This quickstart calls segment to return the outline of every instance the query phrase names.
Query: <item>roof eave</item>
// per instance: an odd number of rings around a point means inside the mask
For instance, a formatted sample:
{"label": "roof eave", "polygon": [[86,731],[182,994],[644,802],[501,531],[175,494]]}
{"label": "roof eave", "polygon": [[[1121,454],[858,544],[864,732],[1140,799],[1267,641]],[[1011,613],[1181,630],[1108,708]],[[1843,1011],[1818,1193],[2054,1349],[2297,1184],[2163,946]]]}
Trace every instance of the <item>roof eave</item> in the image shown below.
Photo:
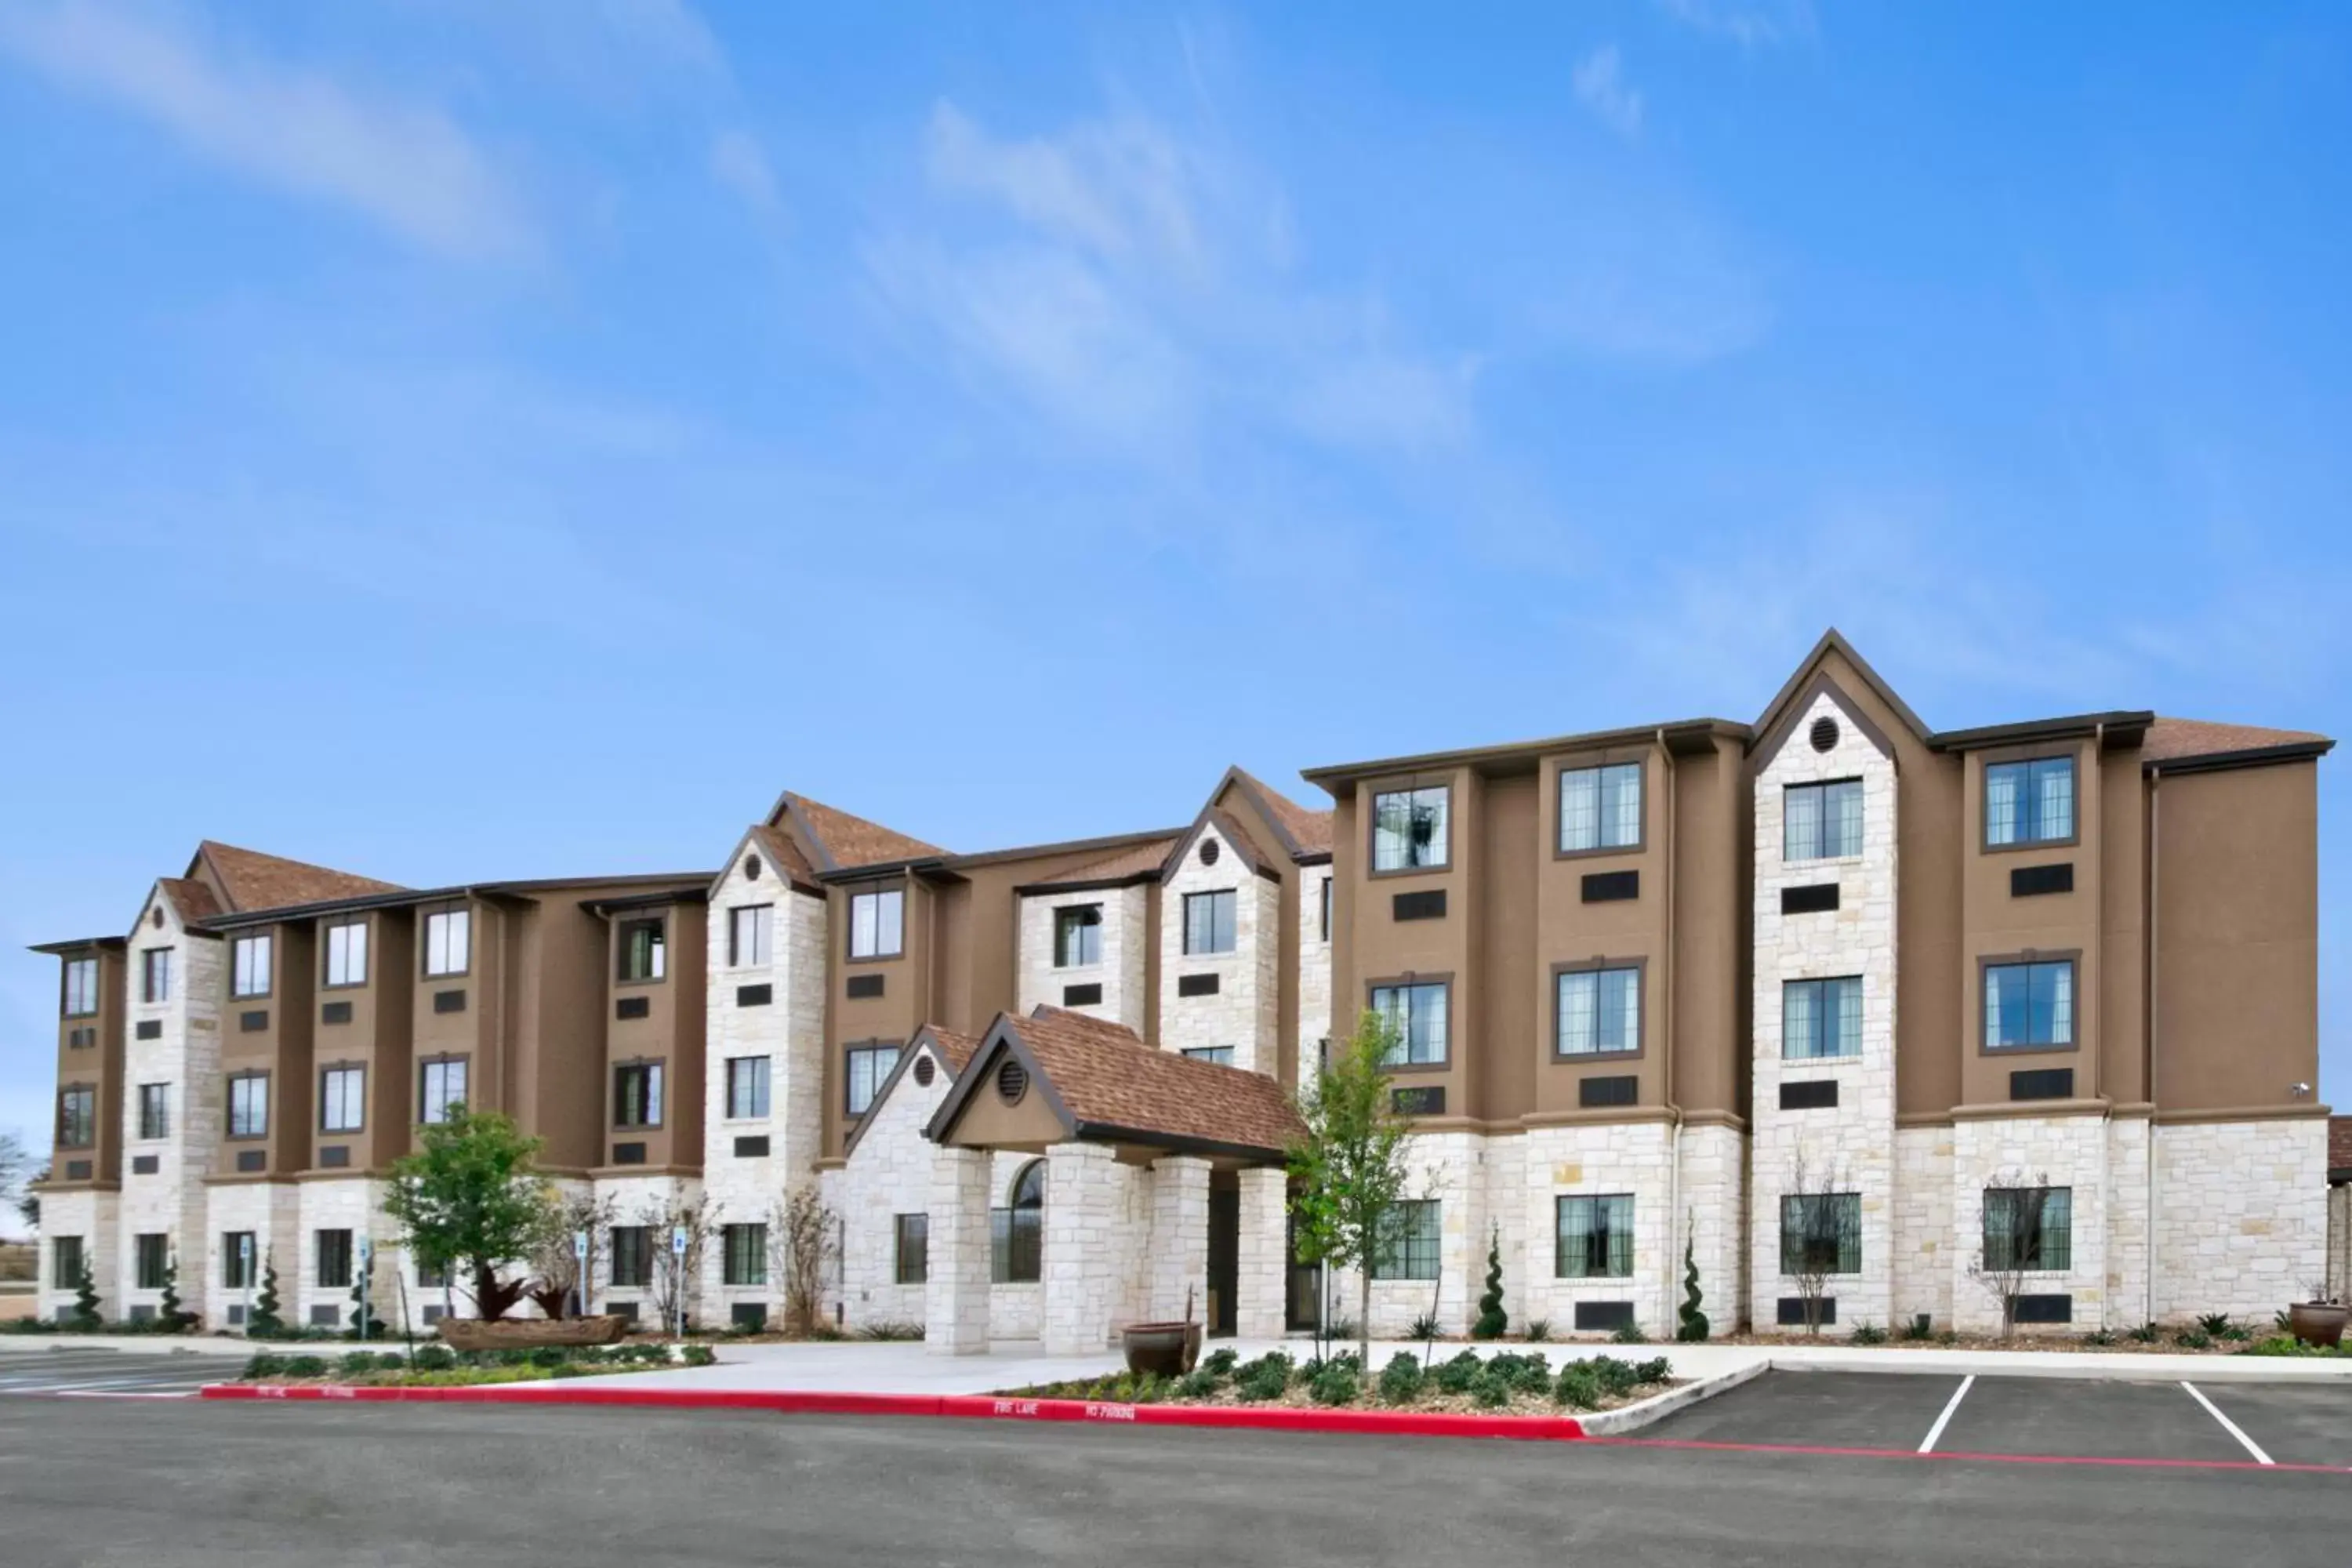
{"label": "roof eave", "polygon": [[1366,778],[1442,768],[1475,767],[1492,763],[1532,763],[1545,754],[1663,739],[1671,748],[1676,741],[1712,740],[1720,737],[1748,742],[1755,732],[1745,723],[1717,718],[1699,718],[1557,736],[1494,745],[1328,765],[1302,770],[1301,776],[1339,798],[1340,787]]}
{"label": "roof eave", "polygon": [[2324,739],[2261,747],[2143,761],[2143,772],[2153,776],[2210,772],[2303,761],[2315,761],[2331,752],[2336,742]]}
{"label": "roof eave", "polygon": [[1969,751],[2007,744],[2075,739],[2099,734],[2114,743],[2126,744],[2141,736],[2157,718],[2148,710],[2111,710],[1936,732],[1927,737],[1927,743],[1936,751]]}
{"label": "roof eave", "polygon": [[1097,1142],[1139,1143],[1177,1152],[1272,1161],[1286,1160],[1286,1150],[1245,1144],[1080,1119],[1076,1125],[1076,1137]]}
{"label": "roof eave", "polygon": [[61,956],[100,949],[110,951],[124,951],[128,945],[128,939],[121,936],[96,936],[92,937],[27,945],[26,951],[38,953]]}

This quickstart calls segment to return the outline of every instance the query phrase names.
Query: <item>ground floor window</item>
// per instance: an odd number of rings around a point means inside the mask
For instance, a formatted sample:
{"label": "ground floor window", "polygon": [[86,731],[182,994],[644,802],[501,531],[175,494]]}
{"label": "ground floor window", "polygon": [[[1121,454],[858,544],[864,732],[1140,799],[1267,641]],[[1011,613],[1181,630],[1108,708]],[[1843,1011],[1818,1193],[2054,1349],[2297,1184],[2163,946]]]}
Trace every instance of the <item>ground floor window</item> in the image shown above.
{"label": "ground floor window", "polygon": [[1861,1272],[1860,1194],[1824,1194],[1784,1195],[1781,1205],[1781,1264],[1783,1275],[1826,1274],[1843,1275]]}
{"label": "ground floor window", "polygon": [[317,1285],[320,1288],[346,1288],[351,1285],[352,1275],[352,1231],[347,1229],[320,1229],[314,1232],[314,1254]]}
{"label": "ground floor window", "polygon": [[1634,1198],[1630,1194],[1559,1196],[1556,1200],[1556,1277],[1560,1279],[1631,1278],[1633,1271]]}
{"label": "ground floor window", "polygon": [[169,1262],[169,1238],[167,1235],[157,1233],[134,1236],[134,1288],[142,1290],[163,1289]]}
{"label": "ground floor window", "polygon": [[1022,1168],[1010,1189],[1008,1206],[991,1211],[992,1242],[992,1281],[995,1283],[1034,1283],[1042,1278],[1042,1225],[1045,1168],[1044,1161],[1032,1161]]}
{"label": "ground floor window", "polygon": [[2064,1271],[2071,1268],[2071,1188],[1990,1188],[1984,1194],[1982,1223],[1983,1268],[1990,1272],[2032,1271]]}
{"label": "ground floor window", "polygon": [[77,1286],[83,1272],[85,1258],[83,1237],[77,1236],[52,1237],[52,1289],[70,1289]]}
{"label": "ground floor window", "polygon": [[611,1285],[615,1288],[646,1288],[650,1282],[648,1228],[644,1226],[614,1226],[608,1230],[611,1258]]}
{"label": "ground floor window", "polygon": [[1384,1226],[1384,1245],[1373,1261],[1372,1278],[1377,1280],[1433,1280],[1438,1279],[1442,1225],[1441,1203],[1436,1200],[1410,1200],[1399,1204],[1390,1224]]}
{"label": "ground floor window", "polygon": [[232,1290],[241,1290],[254,1286],[255,1233],[248,1231],[222,1233],[222,1277],[224,1288]]}
{"label": "ground floor window", "polygon": [[915,1213],[894,1215],[894,1282],[901,1286],[925,1284],[928,1278],[928,1214]]}
{"label": "ground floor window", "polygon": [[764,1286],[767,1282],[767,1226],[764,1223],[726,1225],[723,1228],[724,1284],[730,1287]]}

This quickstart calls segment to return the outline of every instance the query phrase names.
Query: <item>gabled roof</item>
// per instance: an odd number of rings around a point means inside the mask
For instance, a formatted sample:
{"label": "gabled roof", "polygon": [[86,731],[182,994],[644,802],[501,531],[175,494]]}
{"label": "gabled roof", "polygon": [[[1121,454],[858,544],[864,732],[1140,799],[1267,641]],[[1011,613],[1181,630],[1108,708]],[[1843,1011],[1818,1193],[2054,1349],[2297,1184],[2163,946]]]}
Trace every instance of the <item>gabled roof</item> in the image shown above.
{"label": "gabled roof", "polygon": [[184,877],[194,879],[201,868],[208,868],[226,897],[228,909],[238,911],[283,908],[404,890],[396,884],[205,839],[200,843]]}
{"label": "gabled roof", "polygon": [[2315,732],[2174,718],[2158,717],[2148,726],[2141,749],[2142,763],[2161,765],[2168,771],[2182,765],[2211,765],[2228,762],[2283,761],[2324,755],[2335,745],[2331,738]]}
{"label": "gabled roof", "polygon": [[1926,744],[1932,738],[1929,729],[1834,626],[1829,628],[1781,687],[1751,728],[1755,736],[1768,738],[1775,728],[1790,717],[1790,710],[1802,700],[1809,700],[1814,676],[1828,653],[1837,652],[1874,694],[1891,710],[1917,740]]}
{"label": "gabled roof", "polygon": [[1185,834],[1169,849],[1162,860],[1161,877],[1172,876],[1204,830],[1213,826],[1236,856],[1255,873],[1270,878],[1278,878],[1280,869],[1270,862],[1244,829],[1229,814],[1214,806],[1206,806]]}
{"label": "gabled roof", "polygon": [[1333,811],[1314,811],[1298,805],[1237,765],[1230,768],[1211,798],[1222,794],[1226,783],[1235,784],[1265,818],[1294,858],[1305,860],[1327,858],[1332,851]]}
{"label": "gabled roof", "polygon": [[928,1048],[945,1065],[950,1087],[961,1075],[980,1044],[979,1038],[926,1023],[916,1031],[869,1101],[866,1113],[850,1130],[845,1141],[844,1158],[855,1150],[866,1130],[876,1123],[877,1114],[921,1052]]}
{"label": "gabled roof", "polygon": [[1270,1077],[1154,1049],[1121,1025],[1042,1005],[1026,1016],[1001,1012],[926,1131],[935,1142],[945,1138],[971,1097],[995,1076],[991,1065],[1009,1055],[1022,1063],[1070,1137],[1098,1142],[1120,1142],[1265,1160],[1277,1159],[1304,1131],[1287,1097]]}
{"label": "gabled roof", "polygon": [[749,826],[728,860],[712,877],[708,892],[714,896],[737,868],[747,849],[762,857],[768,868],[789,886],[822,897],[824,890],[805,856],[788,833],[762,823]]}
{"label": "gabled roof", "polygon": [[159,879],[156,888],[171,905],[182,926],[190,928],[222,912],[222,908],[211,887],[192,878]]}
{"label": "gabled roof", "polygon": [[767,823],[774,827],[788,819],[800,828],[803,838],[815,849],[815,869],[820,873],[947,858],[950,852],[870,821],[787,791],[781,796]]}

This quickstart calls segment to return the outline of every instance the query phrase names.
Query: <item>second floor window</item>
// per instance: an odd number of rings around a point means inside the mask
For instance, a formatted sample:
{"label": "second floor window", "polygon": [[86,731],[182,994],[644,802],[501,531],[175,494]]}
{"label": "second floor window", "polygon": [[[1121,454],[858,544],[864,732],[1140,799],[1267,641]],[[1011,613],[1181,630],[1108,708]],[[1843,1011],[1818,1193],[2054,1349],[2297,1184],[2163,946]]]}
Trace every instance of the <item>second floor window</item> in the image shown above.
{"label": "second floor window", "polygon": [[850,900],[849,956],[854,959],[897,957],[903,952],[904,890],[899,888],[854,894]]}
{"label": "second floor window", "polygon": [[329,1068],[321,1073],[320,1129],[327,1132],[352,1132],[361,1131],[364,1122],[364,1068],[352,1067]]}
{"label": "second floor window", "polygon": [[326,930],[324,983],[327,986],[357,986],[366,984],[368,970],[368,927],[363,921],[330,925]]}
{"label": "second floor window", "polygon": [[271,989],[273,940],[268,933],[236,939],[232,945],[232,995],[240,998],[267,996]]}
{"label": "second floor window", "polygon": [[1781,1201],[1781,1272],[1789,1277],[1812,1273],[1834,1275],[1858,1274],[1862,1268],[1861,1225],[1861,1198],[1859,1194],[1787,1194]]}
{"label": "second floor window", "polygon": [[1990,1274],[2021,1271],[2065,1272],[2071,1269],[2071,1188],[1994,1188],[1985,1191],[1982,1215],[1982,1268]]}
{"label": "second floor window", "polygon": [[651,1282],[649,1228],[646,1225],[610,1226],[611,1284],[614,1289],[646,1288]]}
{"label": "second floor window", "polygon": [[1372,986],[1370,995],[1370,1009],[1384,1017],[1396,1034],[1383,1059],[1383,1066],[1440,1065],[1448,1058],[1448,988],[1443,982],[1402,984]]}
{"label": "second floor window", "polygon": [[268,1080],[265,1075],[235,1076],[228,1080],[228,1118],[227,1137],[234,1139],[252,1139],[265,1137],[268,1131]]}
{"label": "second floor window", "polygon": [[169,1086],[162,1082],[138,1086],[138,1136],[143,1140],[163,1139],[170,1136]]}
{"label": "second floor window", "polygon": [[620,1127],[656,1127],[663,1120],[663,1064],[656,1062],[626,1064],[616,1068],[614,1079],[614,1124]]}
{"label": "second floor window", "polygon": [[2064,1047],[2074,1044],[2073,1027],[2074,965],[2071,960],[1990,964],[1984,969],[1985,1048],[1990,1049]]}
{"label": "second floor window", "polygon": [[1639,763],[1563,770],[1559,774],[1559,848],[1565,852],[1634,847],[1642,842],[1642,802],[1643,769]]}
{"label": "second floor window", "polygon": [[63,965],[63,988],[61,1009],[63,1016],[69,1017],[89,1016],[99,1011],[99,963],[95,958],[67,960]]}
{"label": "second floor window", "polygon": [[1237,944],[1236,919],[1237,893],[1232,889],[1184,895],[1183,952],[1187,955],[1210,955],[1234,952]]}
{"label": "second floor window", "polygon": [[727,1062],[727,1118],[731,1120],[763,1119],[770,1115],[771,1058],[763,1056],[729,1058]]}
{"label": "second floor window", "polygon": [[2068,841],[2074,837],[2075,772],[2072,756],[1989,765],[1985,769],[1985,845],[1994,847]]}
{"label": "second floor window", "polygon": [[89,1086],[70,1086],[59,1091],[56,1143],[62,1148],[82,1149],[92,1146],[95,1141],[96,1117],[96,1090]]}
{"label": "second floor window", "polygon": [[1636,965],[1561,972],[1558,977],[1556,1051],[1562,1056],[1584,1056],[1637,1052],[1641,1047],[1641,969]]}
{"label": "second floor window", "polygon": [[877,1093],[895,1068],[901,1049],[895,1044],[869,1043],[848,1047],[845,1061],[845,1110],[852,1117],[861,1117],[869,1110]]}
{"label": "second floor window", "polygon": [[618,934],[618,979],[625,983],[653,982],[666,978],[666,921],[656,919],[624,921]]}
{"label": "second floor window", "polygon": [[141,955],[141,1001],[147,1004],[162,1004],[171,1000],[173,977],[173,949],[165,947],[143,949]]}
{"label": "second floor window", "polygon": [[1375,871],[1445,867],[1449,862],[1450,791],[1445,785],[1379,793],[1374,795],[1372,867]]}
{"label": "second floor window", "polygon": [[1371,1274],[1374,1280],[1435,1280],[1439,1276],[1442,1232],[1442,1209],[1438,1200],[1408,1200],[1396,1205],[1381,1227],[1381,1245],[1374,1258]]}
{"label": "second floor window", "polygon": [[425,1061],[420,1069],[420,1121],[426,1124],[439,1124],[447,1121],[451,1108],[466,1103],[467,1097],[467,1062],[465,1058]]}
{"label": "second floor window", "polygon": [[772,905],[762,904],[730,910],[729,963],[731,967],[750,967],[767,966],[771,962]]}
{"label": "second floor window", "polygon": [[1859,779],[1788,786],[1784,793],[1784,860],[1790,862],[1858,856],[1863,852],[1864,786]]}
{"label": "second floor window", "polygon": [[1058,968],[1085,967],[1101,963],[1102,911],[1101,905],[1087,905],[1059,909],[1055,911],[1055,966]]}
{"label": "second floor window", "polygon": [[470,911],[463,908],[433,912],[426,916],[424,970],[425,976],[445,976],[467,973],[470,961]]}
{"label": "second floor window", "polygon": [[1857,976],[1783,983],[1783,1058],[1789,1059],[1853,1058],[1861,1056],[1862,979]]}

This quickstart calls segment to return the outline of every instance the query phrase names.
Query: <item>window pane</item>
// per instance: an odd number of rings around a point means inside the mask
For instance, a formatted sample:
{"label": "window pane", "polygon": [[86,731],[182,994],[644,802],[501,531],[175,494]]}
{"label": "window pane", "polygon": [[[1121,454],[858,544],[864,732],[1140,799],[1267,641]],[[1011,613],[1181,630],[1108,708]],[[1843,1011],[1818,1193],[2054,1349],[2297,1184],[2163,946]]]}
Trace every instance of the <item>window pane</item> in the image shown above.
{"label": "window pane", "polygon": [[1859,780],[1841,782],[1824,786],[1822,816],[1823,827],[1823,857],[1856,857],[1863,852],[1863,784]]}
{"label": "window pane", "polygon": [[886,954],[897,954],[903,949],[903,894],[896,889],[879,895],[878,931],[879,952]]}
{"label": "window pane", "polygon": [[1444,865],[1447,861],[1449,791],[1442,786],[1376,795],[1374,805],[1374,869],[1387,869]]}
{"label": "window pane", "polygon": [[1784,860],[1794,861],[1822,858],[1821,819],[1823,802],[1822,791],[1817,786],[1790,786],[1784,791]]}
{"label": "window pane", "polygon": [[2033,837],[2038,841],[2063,839],[2073,837],[2074,766],[2071,759],[2050,759],[2032,764]]}
{"label": "window pane", "polygon": [[1601,770],[1601,842],[1604,847],[1622,847],[1636,845],[1641,839],[1641,801],[1642,767],[1638,764],[1618,764]]}
{"label": "window pane", "polygon": [[1565,1055],[1589,1054],[1597,1048],[1596,1035],[1598,977],[1594,972],[1562,973],[1558,978],[1559,1050]]}
{"label": "window pane", "polygon": [[1595,848],[1600,845],[1601,799],[1600,775],[1597,769],[1564,770],[1560,775],[1560,848],[1570,851]]}
{"label": "window pane", "polygon": [[1985,768],[1985,840],[1988,845],[2005,845],[2021,841],[2020,801],[2022,784],[2022,768],[2018,764],[2000,764]]}

